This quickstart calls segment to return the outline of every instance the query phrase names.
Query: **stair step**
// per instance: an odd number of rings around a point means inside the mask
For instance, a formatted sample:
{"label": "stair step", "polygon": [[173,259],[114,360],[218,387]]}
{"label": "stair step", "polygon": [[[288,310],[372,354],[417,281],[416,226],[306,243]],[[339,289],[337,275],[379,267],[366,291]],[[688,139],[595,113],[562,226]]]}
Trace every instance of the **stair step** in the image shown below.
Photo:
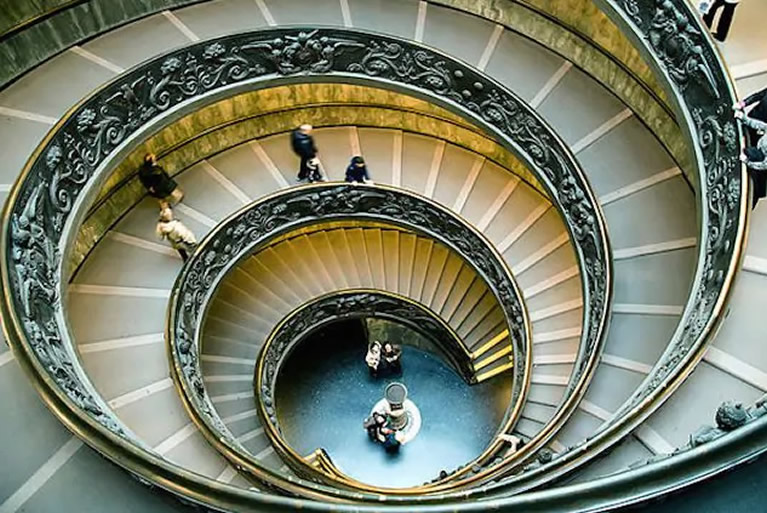
{"label": "stair step", "polygon": [[417,238],[415,234],[402,233],[400,236],[400,243],[399,247],[400,251],[399,259],[400,267],[398,290],[403,296],[410,296],[411,284],[412,284],[415,261],[415,255],[417,244]]}
{"label": "stair step", "polygon": [[383,243],[382,234],[380,229],[367,229],[363,232],[369,260],[374,287],[378,289],[386,289],[386,272],[384,262]]}
{"label": "stair step", "polygon": [[418,271],[427,268],[430,259],[434,244],[432,241],[424,238],[418,238],[416,243],[415,256],[409,294],[412,299],[419,301],[423,293],[426,274]]}
{"label": "stair step", "polygon": [[366,288],[372,288],[374,284],[370,261],[366,245],[364,231],[360,227],[347,230],[346,236],[350,251],[354,257],[358,274],[359,274],[361,285]]}
{"label": "stair step", "polygon": [[469,333],[490,314],[494,309],[498,308],[498,303],[493,293],[486,289],[482,297],[468,315],[458,326],[457,332],[462,338],[466,338]]}
{"label": "stair step", "polygon": [[441,312],[457,280],[461,270],[465,266],[462,258],[454,253],[450,253],[448,257],[430,305],[435,312]]}
{"label": "stair step", "polygon": [[400,264],[399,260],[400,254],[400,232],[395,230],[382,230],[382,242],[385,272],[386,290],[394,292],[398,292],[399,286],[399,282]]}
{"label": "stair step", "polygon": [[449,255],[449,250],[445,247],[441,245],[434,245],[426,269],[423,288],[420,300],[425,305],[430,306],[433,300],[445,266]]}
{"label": "stair step", "polygon": [[448,321],[451,326],[458,328],[471,313],[477,305],[483,298],[488,290],[481,279],[475,279],[469,288],[454,313],[449,317]]}
{"label": "stair step", "polygon": [[352,253],[346,235],[347,230],[343,229],[337,229],[325,232],[329,242],[334,251],[342,269],[345,270],[346,286],[352,288],[358,288],[362,286],[362,282],[360,274],[358,271],[358,260],[359,256]]}

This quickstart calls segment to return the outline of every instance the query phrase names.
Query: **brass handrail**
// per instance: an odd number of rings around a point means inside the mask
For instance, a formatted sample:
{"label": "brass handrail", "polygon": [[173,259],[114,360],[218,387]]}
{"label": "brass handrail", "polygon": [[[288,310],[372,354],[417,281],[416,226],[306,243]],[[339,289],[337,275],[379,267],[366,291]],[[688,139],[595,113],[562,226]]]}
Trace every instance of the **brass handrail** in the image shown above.
{"label": "brass handrail", "polygon": [[[207,308],[215,296],[215,291],[228,272],[244,259],[289,233],[302,227],[337,221],[362,220],[398,225],[438,241],[462,257],[484,281],[498,300],[507,322],[515,358],[524,362],[514,367],[510,406],[499,432],[507,432],[512,429],[522,409],[530,378],[530,323],[519,289],[501,256],[484,236],[470,225],[434,202],[415,193],[388,186],[338,183],[330,183],[299,186],[277,192],[243,207],[216,226],[203,240],[188,261],[176,281],[169,305],[166,333],[173,377],[186,408],[209,442],[236,465],[267,485],[279,488],[283,486],[284,477],[264,467],[247,452],[224,425],[206,391],[199,360],[201,335]],[[379,501],[381,495],[396,493],[406,496],[418,496],[433,488],[451,488],[445,484],[426,485],[404,489],[387,489],[345,479],[331,481],[338,488],[337,497],[349,499],[351,492],[356,500]],[[282,442],[273,422],[266,422],[282,454],[297,462],[301,457]],[[256,397],[262,408],[273,400],[259,385]],[[492,451],[499,445],[497,437],[482,454]],[[317,474],[317,479],[323,481],[334,476]],[[305,474],[317,469],[305,468]],[[304,483],[311,489],[313,483]]]}
{"label": "brass handrail", "polygon": [[[471,356],[460,338],[440,316],[424,305],[404,296],[387,291],[360,288],[328,293],[305,302],[288,313],[268,334],[256,360],[254,375],[254,395],[259,398],[257,402],[260,417],[266,433],[276,451],[298,475],[312,475],[312,470],[318,469],[329,478],[329,484],[340,482],[354,489],[364,489],[366,485],[349,477],[335,467],[330,458],[321,448],[314,452],[310,458],[302,457],[287,442],[282,435],[276,411],[276,385],[281,368],[293,350],[311,333],[330,323],[343,319],[358,318],[382,318],[401,323],[429,338],[442,352],[451,355],[449,359],[466,380],[471,383]],[[454,346],[460,349],[462,360],[456,355]],[[507,426],[502,426],[501,431],[508,430]],[[319,466],[314,465],[318,460],[322,460]]]}
{"label": "brass handrail", "polygon": [[[563,142],[530,109],[504,87],[471,68],[435,50],[395,38],[346,29],[309,29],[289,28],[226,36],[170,52],[164,57],[152,60],[115,79],[71,110],[40,145],[11,193],[4,219],[2,272],[7,330],[15,350],[23,352],[36,376],[45,384],[43,394],[65,407],[56,409],[66,422],[77,422],[115,442],[114,434],[120,437],[116,443],[93,440],[106,455],[125,450],[144,450],[113,414],[85,376],[74,352],[60,301],[65,282],[60,255],[65,255],[77,222],[83,215],[90,195],[108,171],[112,161],[137,144],[138,138],[155,124],[180,115],[184,108],[191,108],[222,95],[269,84],[317,80],[367,83],[423,95],[482,126],[515,152],[537,172],[567,222],[579,262],[587,307],[581,346],[567,395],[555,422],[564,423],[591,378],[604,337],[610,300],[610,270],[609,251],[603,217],[583,174]],[[154,467],[145,468],[131,460],[134,471],[150,476]],[[278,50],[286,44],[306,49],[297,53]],[[422,72],[413,75],[406,63],[418,62]],[[300,489],[289,482],[285,491]]]}

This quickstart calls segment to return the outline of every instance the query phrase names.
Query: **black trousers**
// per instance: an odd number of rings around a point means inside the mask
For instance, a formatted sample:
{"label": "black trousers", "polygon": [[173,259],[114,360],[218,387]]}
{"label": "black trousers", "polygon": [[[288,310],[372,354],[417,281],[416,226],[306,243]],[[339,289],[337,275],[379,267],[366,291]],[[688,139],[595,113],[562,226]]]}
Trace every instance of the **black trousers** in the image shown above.
{"label": "black trousers", "polygon": [[723,0],[715,0],[708,12],[708,13],[703,16],[704,23],[711,29],[716,13],[723,7],[723,11],[719,19],[714,35],[715,38],[720,41],[725,41],[730,29],[737,4],[727,3]]}
{"label": "black trousers", "polygon": [[196,248],[196,244],[182,243],[176,246],[176,250],[182,259],[183,263],[187,261],[190,255]]}
{"label": "black trousers", "polygon": [[767,195],[767,171],[758,171],[749,169],[748,172],[751,179],[753,188],[752,194],[752,210],[755,208],[759,200]]}
{"label": "black trousers", "polygon": [[308,163],[315,157],[302,157],[301,159],[299,171],[297,177],[299,181],[306,180],[310,182],[322,181],[322,176],[318,166],[312,166]]}

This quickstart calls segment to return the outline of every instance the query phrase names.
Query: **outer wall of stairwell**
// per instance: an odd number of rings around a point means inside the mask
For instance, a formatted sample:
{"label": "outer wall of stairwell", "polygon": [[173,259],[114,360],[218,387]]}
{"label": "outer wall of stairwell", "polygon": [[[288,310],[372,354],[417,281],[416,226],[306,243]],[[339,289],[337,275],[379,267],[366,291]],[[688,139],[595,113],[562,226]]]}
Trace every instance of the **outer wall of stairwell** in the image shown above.
{"label": "outer wall of stairwell", "polygon": [[[719,367],[716,368],[726,368],[728,373],[737,374],[738,365],[733,364],[732,360],[718,356],[714,357],[709,358]],[[636,303],[624,303],[630,305],[628,309],[625,309],[622,315],[627,316],[638,316],[643,314],[635,313],[639,310],[635,309]],[[747,357],[741,356],[740,361],[748,361],[752,364],[757,365],[758,363]],[[600,413],[598,414],[604,416],[604,411],[592,409],[589,411]],[[9,363],[4,366],[5,370],[13,367],[13,363]],[[742,307],[747,301],[747,296],[744,295],[744,302],[738,304]],[[357,16],[353,16],[353,20],[356,22],[359,18],[358,14]],[[743,339],[740,336],[732,335],[732,338]],[[705,391],[701,394],[696,392],[697,396],[705,395]],[[640,246],[642,244],[633,244],[632,247]],[[101,300],[107,296],[100,296]],[[705,421],[707,422],[711,419],[705,418]],[[705,409],[701,407],[699,410],[703,411]],[[703,383],[697,383],[702,386],[703,386]],[[644,243],[647,241],[642,241],[640,242]],[[645,308],[644,312],[648,312]],[[758,380],[754,380],[754,382],[758,382]],[[604,191],[608,193],[611,191]],[[116,483],[121,481],[115,481]]]}

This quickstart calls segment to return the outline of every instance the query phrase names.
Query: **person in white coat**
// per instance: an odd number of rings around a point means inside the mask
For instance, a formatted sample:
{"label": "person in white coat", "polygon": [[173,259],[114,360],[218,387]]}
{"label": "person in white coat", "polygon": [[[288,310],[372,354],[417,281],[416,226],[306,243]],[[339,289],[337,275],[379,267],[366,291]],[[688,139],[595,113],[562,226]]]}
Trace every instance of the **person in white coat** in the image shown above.
{"label": "person in white coat", "polygon": [[180,221],[174,218],[173,212],[169,206],[165,205],[160,210],[159,220],[156,227],[156,233],[159,238],[167,240],[171,245],[179,254],[184,262],[194,250],[197,244],[196,238],[193,232]]}
{"label": "person in white coat", "polygon": [[373,341],[368,345],[368,349],[365,358],[366,363],[370,372],[371,376],[377,376],[377,375],[381,361],[382,345],[379,341]]}

